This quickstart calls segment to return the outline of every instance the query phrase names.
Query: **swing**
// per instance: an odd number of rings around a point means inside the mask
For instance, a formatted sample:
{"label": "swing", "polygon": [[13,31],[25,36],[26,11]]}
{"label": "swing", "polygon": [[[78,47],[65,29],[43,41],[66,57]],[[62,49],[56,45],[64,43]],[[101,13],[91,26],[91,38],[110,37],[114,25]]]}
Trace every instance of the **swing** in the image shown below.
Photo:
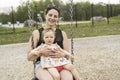
{"label": "swing", "polygon": [[[70,17],[71,25],[70,23],[71,36],[71,54],[74,55],[73,50],[73,0],[70,0]],[[31,10],[29,2],[29,0],[28,1],[28,14],[29,20],[32,20],[31,15]],[[34,66],[34,78],[33,76],[32,80],[39,80],[36,78],[35,69],[36,66],[35,65],[37,61],[37,60],[33,62]],[[31,33],[32,33],[32,27],[30,22],[29,25]],[[32,36],[32,47],[34,50],[34,45],[33,38]],[[52,1],[51,0],[51,2],[52,2]],[[73,64],[73,61],[72,62]],[[73,77],[73,79],[74,79],[74,78]]]}

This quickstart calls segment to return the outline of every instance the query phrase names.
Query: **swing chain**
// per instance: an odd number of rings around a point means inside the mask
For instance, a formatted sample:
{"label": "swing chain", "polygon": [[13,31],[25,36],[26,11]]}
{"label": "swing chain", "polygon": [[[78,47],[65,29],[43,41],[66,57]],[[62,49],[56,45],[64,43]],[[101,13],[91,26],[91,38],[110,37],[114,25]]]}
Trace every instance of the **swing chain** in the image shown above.
{"label": "swing chain", "polygon": [[74,51],[73,46],[74,46],[73,43],[73,30],[74,32],[73,27],[73,0],[70,0],[70,16],[71,20],[70,18],[71,24],[70,23],[71,33],[71,53],[74,54],[73,51]]}
{"label": "swing chain", "polygon": [[28,24],[30,28],[31,33],[32,31],[32,21],[31,23],[32,19],[32,16],[31,11],[32,13],[30,5],[30,1],[28,0],[28,17],[29,19]]}
{"label": "swing chain", "polygon": [[[32,21],[31,23],[32,19],[31,15],[32,17],[31,13],[31,9],[29,0],[28,1],[28,17],[30,21],[28,21],[28,24],[30,28],[31,34],[32,32]],[[31,37],[32,47],[34,50],[34,46],[33,35]]]}
{"label": "swing chain", "polygon": [[[30,21],[28,21],[28,25],[30,28],[31,34],[33,30],[32,29],[32,25],[31,20],[32,22],[32,18],[31,15],[32,17],[31,13],[31,9],[29,0],[28,1],[28,17]],[[31,41],[32,45],[31,46],[33,50],[34,48],[34,44],[33,35],[31,35]],[[33,73],[34,77],[32,80],[36,80],[35,74],[36,76],[35,69],[35,61],[33,61],[34,67],[34,75]]]}

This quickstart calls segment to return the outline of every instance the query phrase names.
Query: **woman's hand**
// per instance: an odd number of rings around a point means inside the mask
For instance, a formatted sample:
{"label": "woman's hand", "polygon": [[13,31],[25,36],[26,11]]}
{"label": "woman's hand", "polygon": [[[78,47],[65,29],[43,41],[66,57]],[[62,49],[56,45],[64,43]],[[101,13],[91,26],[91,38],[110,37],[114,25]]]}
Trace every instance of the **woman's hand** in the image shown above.
{"label": "woman's hand", "polygon": [[57,58],[64,57],[65,55],[65,53],[58,48],[45,47],[40,48],[42,47],[38,47],[38,52],[40,53],[38,53],[40,57],[41,55],[44,56],[48,57]]}
{"label": "woman's hand", "polygon": [[52,52],[54,52],[48,55],[53,58],[58,58],[66,56],[65,55],[63,52],[58,49],[52,49]]}
{"label": "woman's hand", "polygon": [[46,47],[39,49],[40,54],[39,52],[39,54],[43,56],[47,56],[45,57],[52,56],[50,55],[55,53],[54,52],[51,48]]}

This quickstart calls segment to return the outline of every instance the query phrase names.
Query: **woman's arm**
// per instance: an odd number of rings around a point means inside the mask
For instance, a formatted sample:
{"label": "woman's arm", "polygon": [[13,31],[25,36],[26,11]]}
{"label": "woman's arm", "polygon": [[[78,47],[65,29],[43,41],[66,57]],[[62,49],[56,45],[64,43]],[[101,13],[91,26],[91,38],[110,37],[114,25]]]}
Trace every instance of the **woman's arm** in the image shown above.
{"label": "woman's arm", "polygon": [[68,39],[66,34],[63,30],[62,32],[63,38],[63,49],[67,51],[69,51],[68,44]]}
{"label": "woman's arm", "polygon": [[[36,50],[38,49],[32,49],[32,46],[34,46],[34,48],[35,48],[39,39],[39,34],[38,30],[34,30],[29,40],[28,46],[28,50],[27,59],[31,61],[34,60],[39,57],[40,54],[41,53]],[[32,41],[33,41],[33,42],[32,43]]]}
{"label": "woman's arm", "polygon": [[66,58],[71,59],[73,59],[73,55],[72,57],[71,53],[69,53],[68,40],[66,33],[63,31],[62,30],[63,40],[63,47],[62,51],[64,52]]}

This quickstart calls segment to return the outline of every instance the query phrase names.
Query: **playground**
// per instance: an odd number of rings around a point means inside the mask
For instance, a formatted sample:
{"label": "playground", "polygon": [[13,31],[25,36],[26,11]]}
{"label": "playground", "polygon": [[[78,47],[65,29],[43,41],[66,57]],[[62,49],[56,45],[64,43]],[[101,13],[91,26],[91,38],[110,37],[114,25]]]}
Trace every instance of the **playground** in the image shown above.
{"label": "playground", "polygon": [[[120,35],[113,35],[109,36],[103,36],[93,37],[79,38],[75,38],[74,41],[74,54],[75,58],[74,63],[78,71],[81,78],[81,80],[119,80],[120,78],[120,51],[119,53],[120,47]],[[18,44],[2,45],[0,47],[0,68],[0,76],[1,80],[30,80],[32,79],[34,74],[33,71],[33,64],[31,61],[27,61],[27,43],[22,43]],[[69,39],[69,43],[70,45],[70,41]]]}
{"label": "playground", "polygon": [[[119,29],[120,23],[119,25],[120,13],[119,4],[111,4],[101,3],[95,4],[88,2],[83,3],[79,3],[73,4],[73,0],[69,0],[68,4],[61,4],[60,0],[48,0],[36,2],[35,1],[31,2],[28,0],[25,5],[18,6],[18,11],[17,9],[15,13],[15,10],[13,6],[10,7],[11,11],[8,15],[4,14],[6,13],[0,14],[0,68],[0,79],[3,80],[32,80],[34,77],[34,66],[32,61],[28,61],[27,58],[27,53],[28,39],[31,34],[31,33],[35,28],[38,29],[38,27],[43,27],[44,23],[44,14],[45,6],[48,6],[49,2],[52,5],[56,4],[60,6],[62,11],[62,13],[60,19],[57,24],[57,28],[59,28],[67,33],[69,40],[69,49],[71,53],[74,53],[74,61],[73,63],[79,73],[81,79],[79,80],[119,80],[120,78],[120,51],[119,53],[120,47],[120,27]],[[37,25],[35,25],[30,21],[34,20]],[[30,20],[29,22],[25,23],[26,20]],[[21,2],[22,5],[25,2]],[[24,27],[22,26],[25,25]]]}

